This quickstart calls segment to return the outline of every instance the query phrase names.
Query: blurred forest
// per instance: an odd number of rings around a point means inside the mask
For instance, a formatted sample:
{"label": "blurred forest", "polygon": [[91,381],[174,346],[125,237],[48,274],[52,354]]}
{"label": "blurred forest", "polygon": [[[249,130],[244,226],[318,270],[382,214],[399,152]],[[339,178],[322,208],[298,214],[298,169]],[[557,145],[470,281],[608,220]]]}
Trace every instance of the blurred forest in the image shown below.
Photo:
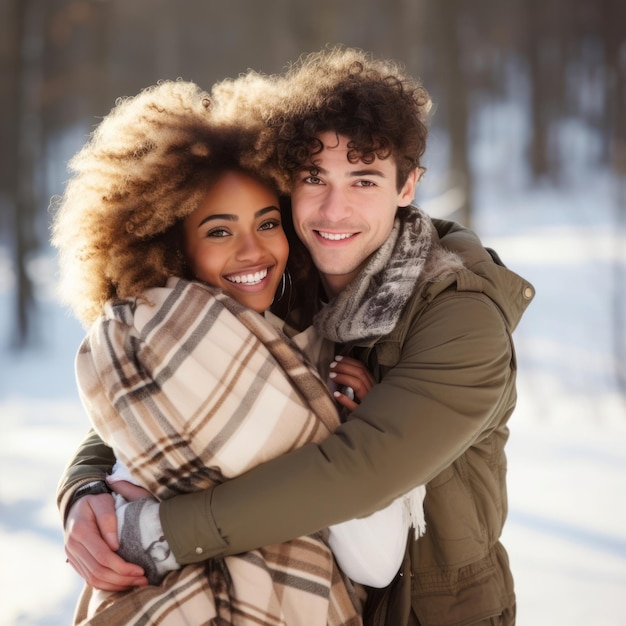
{"label": "blurred forest", "polygon": [[334,43],[356,46],[401,61],[410,73],[421,77],[437,105],[432,123],[449,137],[444,189],[457,189],[457,204],[449,209],[462,223],[472,223],[472,166],[469,155],[475,111],[503,96],[512,76],[521,81],[533,135],[527,140],[529,170],[535,179],[549,179],[558,186],[566,152],[555,129],[564,120],[575,119],[594,131],[596,139],[588,162],[611,169],[620,182],[621,196],[615,215],[616,229],[626,227],[626,3],[621,0],[351,0],[345,2],[290,0],[30,0],[0,0],[0,63],[2,72],[0,130],[0,248],[7,248],[15,278],[12,340],[16,349],[29,343],[36,316],[34,285],[28,262],[47,246],[50,196],[63,192],[67,161],[119,96],[131,95],[160,79],[181,77],[204,86],[250,68],[267,73],[279,72],[300,55]]}

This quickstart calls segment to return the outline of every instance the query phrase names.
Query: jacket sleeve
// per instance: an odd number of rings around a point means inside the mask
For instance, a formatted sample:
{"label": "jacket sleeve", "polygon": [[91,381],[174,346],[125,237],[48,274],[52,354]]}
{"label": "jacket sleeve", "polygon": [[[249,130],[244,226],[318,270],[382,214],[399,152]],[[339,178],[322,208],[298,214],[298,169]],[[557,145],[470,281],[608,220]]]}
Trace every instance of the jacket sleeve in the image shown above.
{"label": "jacket sleeve", "polygon": [[64,523],[68,512],[67,507],[76,490],[81,486],[89,482],[97,480],[103,480],[115,462],[115,458],[113,452],[91,428],[65,469],[59,481],[57,488],[57,504]]}
{"label": "jacket sleeve", "polygon": [[313,533],[332,524],[372,513],[415,486],[427,483],[462,454],[484,433],[489,433],[505,412],[511,410],[510,379],[514,375],[511,340],[499,309],[482,293],[449,291],[439,295],[412,323],[398,362],[369,393],[348,422],[320,444],[310,444],[264,464],[209,491],[175,497],[161,505],[161,519],[166,537],[179,563],[197,562],[211,557],[233,554]]}

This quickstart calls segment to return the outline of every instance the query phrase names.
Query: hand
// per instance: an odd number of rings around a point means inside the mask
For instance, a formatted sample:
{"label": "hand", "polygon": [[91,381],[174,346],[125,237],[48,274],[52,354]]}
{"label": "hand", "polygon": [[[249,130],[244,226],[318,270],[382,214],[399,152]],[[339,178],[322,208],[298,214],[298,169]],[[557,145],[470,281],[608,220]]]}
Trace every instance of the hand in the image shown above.
{"label": "hand", "polygon": [[[345,356],[335,356],[335,360],[330,365],[331,370],[330,378],[340,388],[334,394],[336,401],[352,412],[364,398],[375,383],[374,378],[363,363],[353,358]],[[349,386],[355,394],[353,398],[340,390]]]}
{"label": "hand", "polygon": [[120,538],[120,548],[117,554],[126,560],[142,566],[149,583],[154,586],[160,584],[170,571],[181,569],[163,534],[159,514],[159,502],[151,497],[127,502],[120,494],[114,495],[118,524],[118,534]]}
{"label": "hand", "polygon": [[139,486],[124,480],[110,481],[107,476],[107,483],[112,491],[122,496],[128,502],[152,497],[149,491]]}
{"label": "hand", "polygon": [[109,494],[87,495],[76,501],[70,509],[65,528],[65,550],[69,563],[86,582],[96,588],[108,591],[121,591],[136,586],[145,586],[148,582],[141,567],[125,561],[115,553],[119,546],[117,531],[117,520],[113,496]]}

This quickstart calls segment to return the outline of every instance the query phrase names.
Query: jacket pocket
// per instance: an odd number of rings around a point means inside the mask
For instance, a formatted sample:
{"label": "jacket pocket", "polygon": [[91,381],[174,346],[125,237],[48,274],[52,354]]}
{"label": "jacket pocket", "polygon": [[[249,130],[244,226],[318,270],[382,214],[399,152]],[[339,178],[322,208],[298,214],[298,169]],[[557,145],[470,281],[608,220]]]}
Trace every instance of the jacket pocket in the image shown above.
{"label": "jacket pocket", "polygon": [[499,624],[511,626],[515,623],[515,597],[506,552],[498,543],[487,557],[456,570],[450,570],[439,580],[439,584],[424,585],[419,589],[420,578],[414,576],[412,604],[413,611],[421,626],[452,626],[460,624]]}
{"label": "jacket pocket", "polygon": [[489,550],[489,546],[487,530],[481,520],[472,491],[470,487],[465,457],[461,457],[431,481],[427,486],[427,492],[424,504],[427,528],[425,535],[413,545],[413,563],[419,563],[419,573],[459,567],[485,557]]}

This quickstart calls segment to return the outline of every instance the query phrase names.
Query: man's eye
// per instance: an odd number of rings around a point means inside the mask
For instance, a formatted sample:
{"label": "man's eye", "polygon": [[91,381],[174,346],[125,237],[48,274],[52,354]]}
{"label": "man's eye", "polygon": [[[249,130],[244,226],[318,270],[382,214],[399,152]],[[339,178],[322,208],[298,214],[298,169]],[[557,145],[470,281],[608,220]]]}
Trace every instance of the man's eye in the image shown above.
{"label": "man's eye", "polygon": [[361,180],[356,182],[357,186],[366,187],[376,186],[375,185],[375,183],[373,181],[365,180]]}
{"label": "man's eye", "polygon": [[303,182],[310,184],[318,185],[322,183],[321,179],[317,176],[309,175],[310,176],[306,176],[303,180]]}

